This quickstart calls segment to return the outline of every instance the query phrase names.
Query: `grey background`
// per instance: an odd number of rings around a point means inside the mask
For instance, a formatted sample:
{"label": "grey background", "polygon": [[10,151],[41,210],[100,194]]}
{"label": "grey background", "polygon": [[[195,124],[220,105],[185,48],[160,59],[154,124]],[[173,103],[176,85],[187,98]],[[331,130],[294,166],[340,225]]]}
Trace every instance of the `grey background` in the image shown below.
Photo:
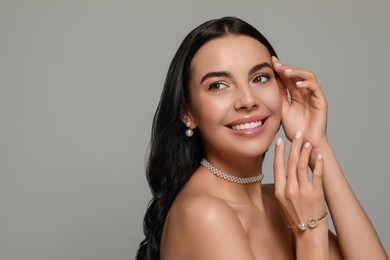
{"label": "grey background", "polygon": [[[390,87],[388,82],[390,54],[390,2],[386,0],[360,1],[331,1],[307,0],[285,1],[154,1],[101,1],[68,0],[46,1],[0,0],[0,259],[132,259],[142,237],[142,219],[148,202],[151,197],[144,174],[144,164],[150,133],[151,122],[169,63],[180,42],[189,31],[206,20],[227,15],[237,16],[249,22],[265,34],[274,46],[283,62],[316,71],[329,100],[329,138],[351,185],[371,218],[388,252],[390,251],[389,168],[389,107]],[[272,181],[272,156],[268,156],[265,165],[266,182]]]}

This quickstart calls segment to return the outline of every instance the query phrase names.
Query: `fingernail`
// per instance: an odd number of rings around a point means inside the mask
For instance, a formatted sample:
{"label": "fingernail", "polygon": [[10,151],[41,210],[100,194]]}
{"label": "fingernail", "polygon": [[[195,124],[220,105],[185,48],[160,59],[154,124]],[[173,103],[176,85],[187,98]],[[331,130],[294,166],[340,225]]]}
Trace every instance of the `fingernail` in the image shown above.
{"label": "fingernail", "polygon": [[294,70],[292,69],[286,69],[285,71],[286,73],[290,73]]}
{"label": "fingernail", "polygon": [[301,81],[297,81],[296,84],[297,88],[298,87],[303,85],[303,82]]}
{"label": "fingernail", "polygon": [[297,131],[295,135],[295,139],[300,139],[302,136],[302,132],[301,131]]}
{"label": "fingernail", "polygon": [[282,64],[278,62],[277,61],[276,66],[278,66],[278,67],[282,66]]}
{"label": "fingernail", "polygon": [[279,137],[277,140],[276,144],[277,146],[281,145],[282,141],[283,140]]}
{"label": "fingernail", "polygon": [[323,158],[321,154],[318,154],[317,156],[318,160],[322,160]]}
{"label": "fingernail", "polygon": [[304,145],[305,148],[309,148],[311,146],[310,142],[306,142]]}

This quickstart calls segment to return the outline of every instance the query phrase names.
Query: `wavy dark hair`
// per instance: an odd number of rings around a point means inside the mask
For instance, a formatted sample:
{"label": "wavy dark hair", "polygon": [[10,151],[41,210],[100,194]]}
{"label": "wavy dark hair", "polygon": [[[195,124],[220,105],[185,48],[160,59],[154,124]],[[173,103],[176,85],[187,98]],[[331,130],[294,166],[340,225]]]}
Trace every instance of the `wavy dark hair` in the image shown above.
{"label": "wavy dark hair", "polygon": [[136,256],[136,260],[151,260],[160,259],[160,242],[164,223],[169,209],[177,195],[199,166],[200,161],[204,153],[200,132],[194,128],[194,135],[190,138],[185,135],[186,127],[181,120],[182,116],[188,111],[191,103],[191,98],[188,84],[190,77],[192,59],[200,48],[209,41],[229,35],[245,35],[256,39],[268,49],[271,55],[276,56],[275,51],[266,38],[257,30],[246,22],[234,17],[224,17],[222,18],[208,21],[202,24],[189,33],[182,42],[171,63],[168,71],[162,93],[153,121],[149,151],[149,155],[146,168],[146,175],[153,197],[148,206],[144,219],[144,229],[145,239],[141,242]]}

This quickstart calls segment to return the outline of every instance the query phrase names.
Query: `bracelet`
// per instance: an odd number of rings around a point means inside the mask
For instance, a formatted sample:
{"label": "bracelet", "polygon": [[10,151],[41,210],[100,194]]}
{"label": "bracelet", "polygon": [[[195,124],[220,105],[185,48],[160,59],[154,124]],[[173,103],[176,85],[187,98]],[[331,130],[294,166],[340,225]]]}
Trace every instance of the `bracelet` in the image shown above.
{"label": "bracelet", "polygon": [[323,219],[327,216],[327,211],[323,216],[317,219],[318,218],[312,217],[312,216],[308,218],[307,225],[303,222],[299,224],[296,226],[292,226],[288,224],[287,223],[287,227],[291,229],[295,229],[297,228],[301,230],[301,231],[305,231],[307,228],[307,226],[312,229],[316,228],[318,226],[318,222]]}

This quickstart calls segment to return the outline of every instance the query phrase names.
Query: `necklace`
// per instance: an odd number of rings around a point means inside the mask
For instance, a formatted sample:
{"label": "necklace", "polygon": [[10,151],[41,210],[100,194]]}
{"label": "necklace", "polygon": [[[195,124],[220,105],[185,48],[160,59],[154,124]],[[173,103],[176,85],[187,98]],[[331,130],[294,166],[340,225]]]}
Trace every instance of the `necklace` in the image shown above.
{"label": "necklace", "polygon": [[259,175],[251,177],[239,177],[227,174],[223,172],[210,163],[210,162],[203,158],[200,163],[212,173],[218,177],[235,183],[242,184],[246,184],[260,182],[263,180],[264,174],[262,173]]}

